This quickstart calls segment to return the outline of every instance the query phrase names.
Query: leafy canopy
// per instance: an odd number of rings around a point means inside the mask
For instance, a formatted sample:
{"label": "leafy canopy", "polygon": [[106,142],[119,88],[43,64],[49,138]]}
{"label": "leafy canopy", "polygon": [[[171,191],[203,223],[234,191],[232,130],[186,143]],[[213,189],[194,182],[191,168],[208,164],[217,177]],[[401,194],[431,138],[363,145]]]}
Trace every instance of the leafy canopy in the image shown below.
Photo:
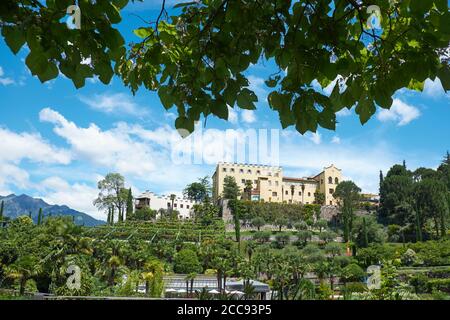
{"label": "leafy canopy", "polygon": [[[249,83],[246,73],[251,65],[265,60],[275,63],[279,70],[265,81],[272,90],[268,97],[269,107],[278,112],[282,128],[293,126],[302,134],[320,127],[335,130],[337,111],[354,106],[362,124],[368,121],[378,106],[389,109],[393,103],[392,96],[400,88],[422,90],[425,79],[439,77],[445,90],[450,90],[449,44],[450,38],[450,14],[446,0],[375,0],[367,1],[345,0],[251,0],[247,1],[201,0],[176,4],[169,17],[164,0],[158,18],[133,31],[140,41],[126,46],[122,34],[112,26],[121,21],[120,11],[128,4],[129,0],[116,0],[78,1],[81,11],[81,29],[68,30],[63,19],[72,0],[48,0],[43,4],[37,0],[3,0],[0,4],[0,28],[5,41],[15,54],[26,44],[30,50],[26,60],[27,67],[44,82],[57,77],[60,72],[72,80],[77,88],[82,87],[86,78],[96,76],[107,85],[115,72],[134,93],[141,87],[157,92],[165,109],[176,108],[179,113],[174,126],[192,133],[195,121],[211,115],[228,120],[228,106],[255,110],[258,98]],[[367,27],[369,5],[376,5],[381,9],[380,29],[371,29]],[[315,79],[322,89],[334,82],[332,93],[327,95],[313,86]]]}

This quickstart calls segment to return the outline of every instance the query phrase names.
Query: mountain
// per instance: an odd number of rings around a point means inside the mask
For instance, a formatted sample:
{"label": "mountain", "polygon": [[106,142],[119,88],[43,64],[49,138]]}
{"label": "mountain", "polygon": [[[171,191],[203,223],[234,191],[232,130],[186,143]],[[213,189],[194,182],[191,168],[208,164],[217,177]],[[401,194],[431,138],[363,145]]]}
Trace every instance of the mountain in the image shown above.
{"label": "mountain", "polygon": [[34,222],[37,222],[38,212],[41,207],[45,217],[50,216],[71,216],[75,217],[75,223],[79,225],[94,226],[105,224],[105,221],[98,220],[85,213],[80,212],[63,205],[51,205],[38,198],[34,198],[24,194],[17,196],[12,194],[4,197],[0,195],[0,202],[4,201],[4,215],[13,219],[22,215],[28,215],[31,211],[31,216]]}

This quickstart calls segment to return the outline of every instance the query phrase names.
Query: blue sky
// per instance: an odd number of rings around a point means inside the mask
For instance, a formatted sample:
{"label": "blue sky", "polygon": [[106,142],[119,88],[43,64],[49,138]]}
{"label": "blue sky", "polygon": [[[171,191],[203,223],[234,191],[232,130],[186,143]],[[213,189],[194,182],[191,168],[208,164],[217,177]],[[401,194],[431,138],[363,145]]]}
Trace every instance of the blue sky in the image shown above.
{"label": "blue sky", "polygon": [[[87,81],[85,88],[77,90],[69,80],[61,77],[44,84],[30,74],[23,61],[28,53],[26,47],[15,57],[1,38],[0,49],[0,195],[26,193],[56,204],[65,204],[100,218],[106,218],[91,205],[97,193],[96,182],[108,172],[121,172],[136,194],[147,189],[163,194],[172,192],[179,193],[189,183],[204,175],[212,175],[215,162],[221,159],[221,152],[231,146],[218,143],[227,129],[233,129],[236,139],[240,139],[246,129],[281,129],[277,114],[269,109],[266,99],[269,89],[264,84],[264,78],[275,70],[269,61],[251,67],[247,73],[252,87],[259,98],[257,111],[231,110],[229,123],[213,117],[208,118],[206,127],[202,128],[203,145],[191,144],[192,140],[180,141],[173,125],[175,114],[164,110],[156,93],[140,90],[134,97],[117,77],[108,86],[95,80]],[[320,172],[323,167],[333,163],[342,170],[345,177],[353,180],[366,192],[377,192],[379,170],[385,170],[406,158],[408,167],[412,169],[422,166],[437,167],[445,152],[450,149],[450,94],[445,94],[439,81],[427,80],[424,93],[403,90],[396,92],[393,109],[380,111],[365,125],[361,126],[354,111],[341,112],[338,116],[339,123],[336,131],[321,129],[315,134],[300,135],[292,128],[279,132],[279,162],[286,175],[303,177]],[[151,2],[132,5],[123,12],[123,22],[118,26],[129,42],[138,40],[131,32],[143,24],[136,15],[150,19],[158,15],[158,6]],[[181,164],[173,160],[173,145],[185,147],[190,144],[193,154],[200,153],[214,155],[198,164]]]}

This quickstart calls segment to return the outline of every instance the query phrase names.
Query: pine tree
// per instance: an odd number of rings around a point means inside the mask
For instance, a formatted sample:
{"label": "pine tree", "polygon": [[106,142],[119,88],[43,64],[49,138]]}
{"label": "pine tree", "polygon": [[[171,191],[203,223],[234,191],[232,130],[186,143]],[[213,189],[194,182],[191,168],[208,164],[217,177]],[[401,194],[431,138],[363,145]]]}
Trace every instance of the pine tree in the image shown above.
{"label": "pine tree", "polygon": [[0,210],[0,221],[4,220],[3,219],[4,205],[4,201],[1,201]]}
{"label": "pine tree", "polygon": [[126,215],[125,219],[130,218],[133,214],[133,198],[131,188],[129,188],[128,193],[126,205]]}
{"label": "pine tree", "polygon": [[407,161],[403,160],[403,166],[406,170],[406,162]]}

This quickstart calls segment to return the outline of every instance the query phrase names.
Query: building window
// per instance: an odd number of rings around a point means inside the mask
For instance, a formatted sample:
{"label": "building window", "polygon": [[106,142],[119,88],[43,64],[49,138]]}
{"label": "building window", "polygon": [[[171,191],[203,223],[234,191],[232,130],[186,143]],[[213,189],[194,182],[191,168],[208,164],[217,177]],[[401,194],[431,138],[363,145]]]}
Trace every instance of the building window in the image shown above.
{"label": "building window", "polygon": [[254,180],[254,183],[257,184],[258,182],[258,180]]}
{"label": "building window", "polygon": [[272,196],[276,197],[277,196],[277,192],[272,192]]}
{"label": "building window", "polygon": [[260,170],[257,170],[256,174],[257,172],[257,175],[259,175],[261,174]]}
{"label": "building window", "polygon": [[272,173],[270,172],[268,172],[268,176],[272,176]]}
{"label": "building window", "polygon": [[248,171],[247,169],[247,173],[250,174],[253,172],[249,169]]}
{"label": "building window", "polygon": [[333,205],[332,201],[330,201],[330,205]]}
{"label": "building window", "polygon": [[309,202],[306,202],[306,204],[309,204]]}
{"label": "building window", "polygon": [[167,205],[168,208],[172,207],[171,206],[170,202],[168,202]]}
{"label": "building window", "polygon": [[275,181],[275,185],[278,186],[279,184],[279,182],[277,181]]}
{"label": "building window", "polygon": [[309,193],[308,191],[308,197],[312,196],[311,195],[310,191]]}
{"label": "building window", "polygon": [[174,205],[175,209],[177,206],[177,204],[175,202]]}
{"label": "building window", "polygon": [[333,183],[332,177],[329,177],[328,179],[328,183],[331,184]]}
{"label": "building window", "polygon": [[277,173],[275,173],[275,177],[278,177],[280,175]]}
{"label": "building window", "polygon": [[180,204],[180,208],[183,208],[183,204]]}
{"label": "building window", "polygon": [[330,194],[333,194],[334,190],[335,189],[330,188],[329,191]]}
{"label": "building window", "polygon": [[222,169],[223,172],[227,172],[227,169],[225,168]]}
{"label": "building window", "polygon": [[339,180],[336,176],[335,181],[336,186],[338,183],[339,185]]}
{"label": "building window", "polygon": [[235,172],[234,167],[233,169],[232,167],[230,171],[234,173]]}
{"label": "building window", "polygon": [[288,191],[286,189],[285,194],[288,195]]}
{"label": "building window", "polygon": [[189,209],[189,205],[186,205],[186,208]]}
{"label": "building window", "polygon": [[245,179],[242,179],[241,181],[244,185],[246,181],[245,180]]}
{"label": "building window", "polygon": [[242,169],[241,168],[239,172],[241,173],[244,173],[244,170]]}
{"label": "building window", "polygon": [[324,182],[323,178],[322,180],[321,178],[321,184],[325,183]]}
{"label": "building window", "polygon": [[301,191],[297,194],[300,196],[302,195]]}

